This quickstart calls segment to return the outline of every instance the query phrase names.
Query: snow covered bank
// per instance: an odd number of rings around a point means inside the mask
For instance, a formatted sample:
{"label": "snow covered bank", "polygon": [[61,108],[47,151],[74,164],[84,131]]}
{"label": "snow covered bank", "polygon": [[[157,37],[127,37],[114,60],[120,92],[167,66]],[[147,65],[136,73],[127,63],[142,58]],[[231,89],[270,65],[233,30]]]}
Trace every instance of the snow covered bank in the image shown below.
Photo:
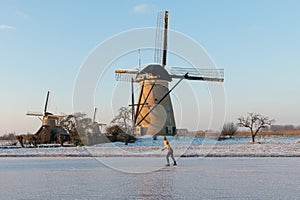
{"label": "snow covered bank", "polygon": [[[110,144],[109,145],[90,147],[71,147],[49,148],[30,148],[8,149],[0,149],[0,157],[127,157],[161,157],[166,155],[166,152],[161,151],[162,146],[137,146],[133,144],[126,146],[121,144],[117,145]],[[300,157],[300,143],[295,142],[291,143],[282,143],[270,144],[266,143],[260,144],[253,144],[249,143],[241,144],[225,144],[191,145],[187,146],[183,145],[179,146],[173,146],[176,157],[218,157]]]}

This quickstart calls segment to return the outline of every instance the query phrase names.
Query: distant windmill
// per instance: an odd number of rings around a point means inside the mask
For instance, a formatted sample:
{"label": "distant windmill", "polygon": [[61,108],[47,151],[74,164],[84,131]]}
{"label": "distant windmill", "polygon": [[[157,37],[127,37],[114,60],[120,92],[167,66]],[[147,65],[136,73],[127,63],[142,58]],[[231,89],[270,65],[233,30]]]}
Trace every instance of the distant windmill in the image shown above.
{"label": "distant windmill", "polygon": [[37,140],[37,143],[62,143],[66,141],[69,141],[70,137],[66,130],[62,128],[63,127],[57,125],[57,120],[63,117],[63,115],[56,115],[52,113],[47,111],[48,103],[50,92],[48,91],[47,93],[46,100],[43,113],[40,113],[28,112],[27,115],[32,116],[37,116],[42,121],[42,125],[36,133],[35,135]]}
{"label": "distant windmill", "polygon": [[[170,73],[166,70],[167,52],[168,24],[169,11],[165,11],[164,13],[159,13],[157,23],[155,56],[154,59],[156,63],[162,63],[160,64],[151,64],[142,69],[132,70],[116,69],[115,72],[117,81],[131,81],[132,93],[132,116],[133,124],[136,129],[136,135],[176,135],[176,126],[170,93],[183,79],[190,80],[221,82],[224,82],[224,73],[223,69],[207,69],[185,68],[171,68]],[[139,83],[139,93],[137,103],[134,105],[134,92],[133,83],[135,82]],[[169,90],[169,83],[174,79],[179,79],[177,83]],[[164,17],[164,23],[163,20],[163,15]],[[164,27],[163,29],[159,27]]]}
{"label": "distant windmill", "polygon": [[104,126],[107,124],[97,122],[96,119],[97,112],[97,108],[95,106],[94,110],[93,119],[92,118],[93,122],[92,120],[93,124],[93,131],[92,129],[93,134],[98,135],[99,135],[103,132],[101,131],[103,127]]}

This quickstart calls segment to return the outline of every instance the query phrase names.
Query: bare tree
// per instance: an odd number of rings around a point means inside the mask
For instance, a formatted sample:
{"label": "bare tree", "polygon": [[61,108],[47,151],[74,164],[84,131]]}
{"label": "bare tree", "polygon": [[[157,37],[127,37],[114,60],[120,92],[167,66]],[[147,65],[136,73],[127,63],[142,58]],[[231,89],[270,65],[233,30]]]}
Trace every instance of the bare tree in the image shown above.
{"label": "bare tree", "polygon": [[125,107],[121,107],[119,110],[119,112],[117,116],[115,116],[115,118],[110,122],[113,124],[117,125],[121,128],[125,130],[125,132],[129,132],[129,131],[131,128],[132,123],[131,120],[131,112],[130,108]]}
{"label": "bare tree", "polygon": [[223,126],[221,134],[221,136],[229,136],[230,138],[237,132],[238,128],[238,127],[235,123],[231,122],[227,123],[226,122]]}
{"label": "bare tree", "polygon": [[[83,141],[82,140],[88,132],[88,131],[92,125],[92,119],[88,118],[86,114],[84,113],[79,113],[76,113],[64,116],[64,117],[59,120],[58,124],[64,128],[69,132],[71,141],[73,144],[77,146],[78,145],[82,146],[83,145]],[[88,141],[85,141],[85,143],[88,143]]]}
{"label": "bare tree", "polygon": [[10,133],[6,134],[2,135],[4,136],[0,136],[0,139],[3,140],[15,140],[16,136],[16,134],[14,133]]}
{"label": "bare tree", "polygon": [[16,138],[19,142],[22,148],[24,148],[23,137],[22,135],[17,135]]}
{"label": "bare tree", "polygon": [[248,115],[246,118],[242,117],[238,118],[238,125],[241,127],[249,128],[251,133],[252,141],[253,142],[255,142],[255,137],[261,128],[266,128],[271,125],[274,121],[273,119],[269,119],[269,117],[263,116],[261,114],[253,113],[248,113]]}

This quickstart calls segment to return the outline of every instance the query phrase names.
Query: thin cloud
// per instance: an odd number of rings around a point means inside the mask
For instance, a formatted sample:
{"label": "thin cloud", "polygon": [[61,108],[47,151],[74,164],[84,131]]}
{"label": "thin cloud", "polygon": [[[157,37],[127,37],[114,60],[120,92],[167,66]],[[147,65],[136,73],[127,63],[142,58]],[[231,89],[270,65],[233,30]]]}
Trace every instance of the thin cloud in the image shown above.
{"label": "thin cloud", "polygon": [[16,16],[17,16],[24,19],[28,19],[29,17],[29,15],[24,12],[18,10],[18,11],[15,12]]}
{"label": "thin cloud", "polygon": [[133,7],[133,12],[138,13],[145,13],[150,11],[154,9],[156,7],[153,5],[144,4],[140,4]]}
{"label": "thin cloud", "polygon": [[15,29],[15,27],[7,25],[2,25],[4,24],[1,25],[0,23],[0,30],[11,29]]}

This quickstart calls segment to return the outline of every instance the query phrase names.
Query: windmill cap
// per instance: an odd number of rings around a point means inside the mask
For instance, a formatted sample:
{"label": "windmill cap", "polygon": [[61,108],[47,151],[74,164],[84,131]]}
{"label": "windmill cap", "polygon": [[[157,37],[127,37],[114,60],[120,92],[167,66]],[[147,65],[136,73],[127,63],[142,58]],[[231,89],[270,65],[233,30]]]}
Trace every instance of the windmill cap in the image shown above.
{"label": "windmill cap", "polygon": [[139,73],[139,75],[137,76],[144,74],[150,74],[155,77],[158,77],[155,79],[159,80],[172,81],[172,80],[169,74],[165,69],[165,68],[160,65],[156,64],[151,64],[147,66]]}

